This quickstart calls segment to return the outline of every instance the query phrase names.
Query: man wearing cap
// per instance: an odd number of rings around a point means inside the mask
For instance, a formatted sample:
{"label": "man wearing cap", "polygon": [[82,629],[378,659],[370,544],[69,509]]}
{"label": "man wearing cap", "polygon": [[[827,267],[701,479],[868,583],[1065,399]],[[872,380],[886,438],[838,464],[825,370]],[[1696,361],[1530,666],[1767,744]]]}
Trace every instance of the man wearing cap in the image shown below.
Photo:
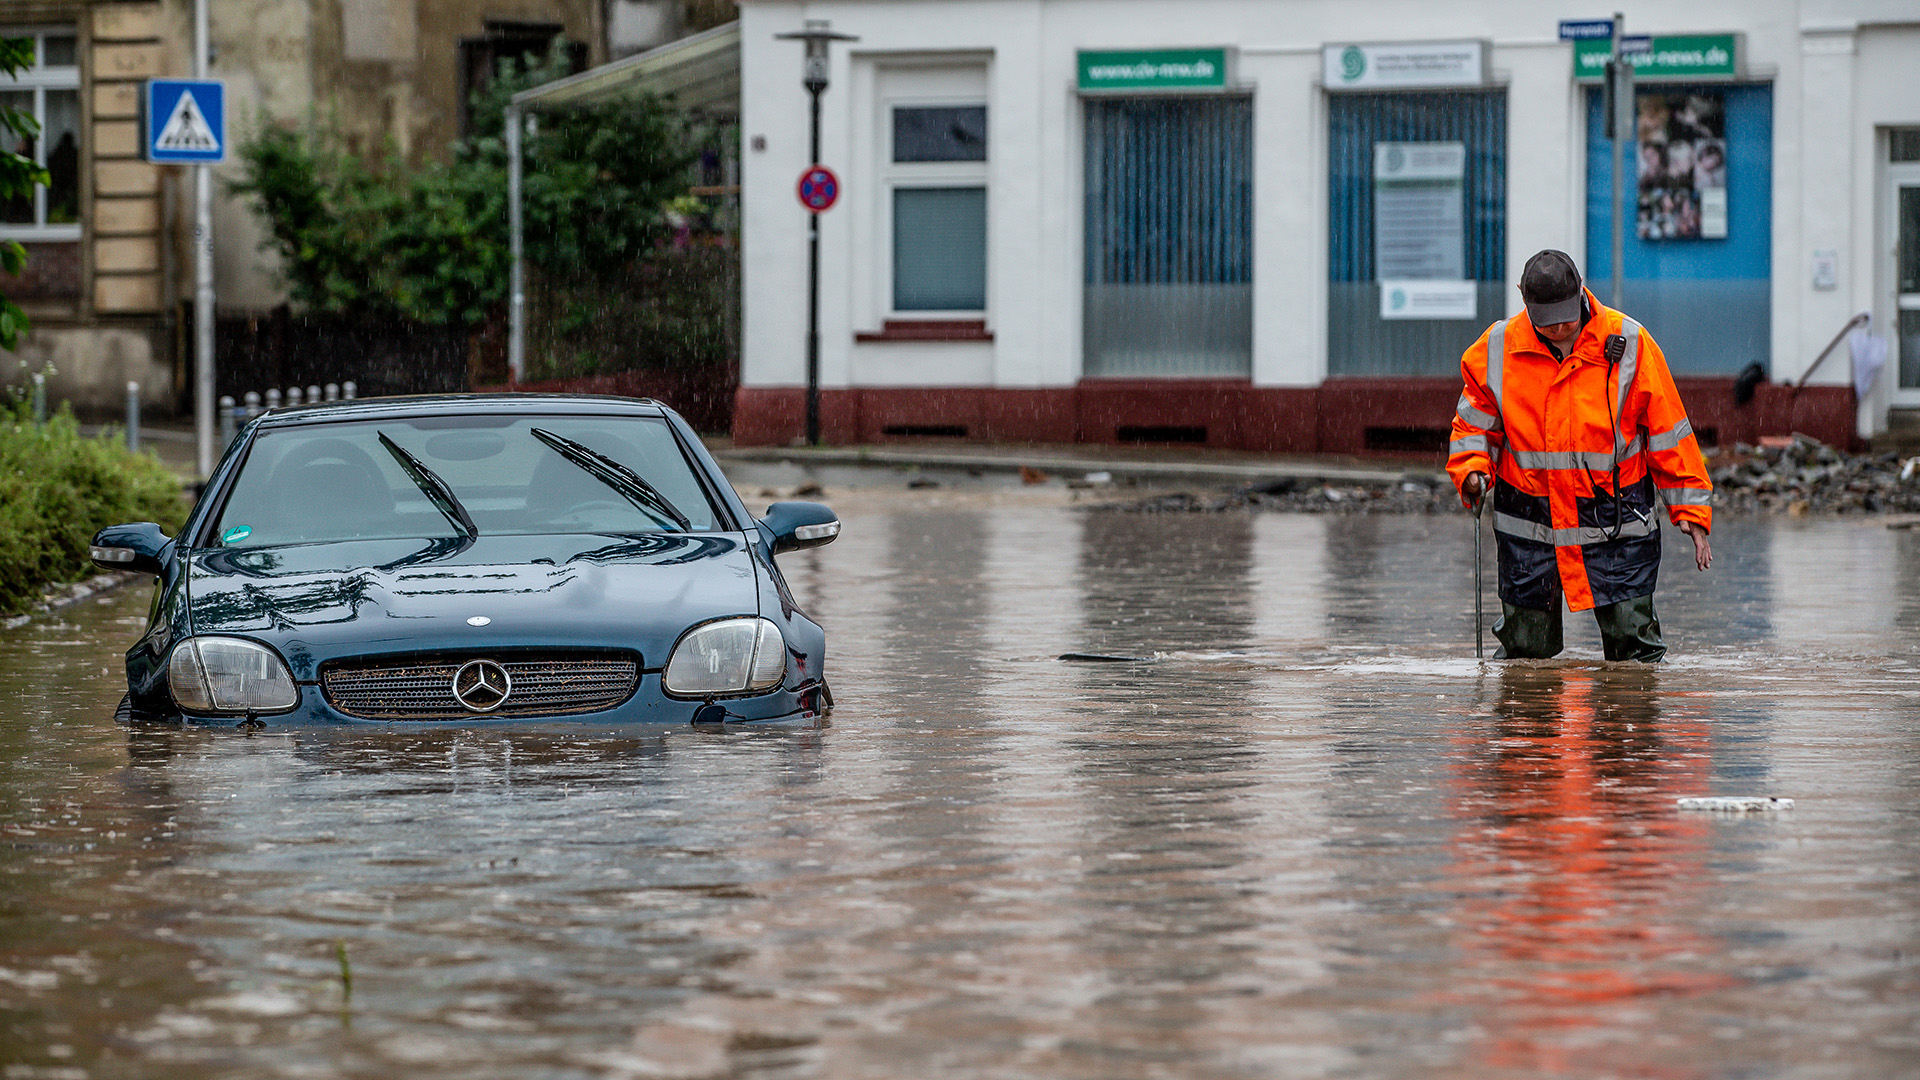
{"label": "man wearing cap", "polygon": [[1661,351],[1647,331],[1622,313],[1605,307],[1586,289],[1570,256],[1549,248],[1529,258],[1519,283],[1526,312],[1493,325],[1461,357],[1464,390],[1453,421],[1448,471],[1471,508],[1490,493],[1503,615],[1494,628],[1504,658],[1551,657],[1562,651],[1561,599],[1570,611],[1595,610],[1607,660],[1660,661],[1666,652],[1652,600],[1661,550],[1656,498],[1673,522],[1692,539],[1697,569],[1710,567],[1711,487],[1704,460]]}

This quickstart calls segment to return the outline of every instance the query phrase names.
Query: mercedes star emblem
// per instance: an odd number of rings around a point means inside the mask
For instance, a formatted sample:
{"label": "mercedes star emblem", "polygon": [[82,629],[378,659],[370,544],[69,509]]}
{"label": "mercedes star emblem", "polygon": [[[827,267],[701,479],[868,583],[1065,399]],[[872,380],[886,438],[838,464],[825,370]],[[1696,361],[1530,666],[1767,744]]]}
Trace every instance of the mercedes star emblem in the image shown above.
{"label": "mercedes star emblem", "polygon": [[454,697],[464,707],[474,712],[485,713],[499,708],[509,696],[512,686],[511,680],[505,669],[495,661],[482,659],[468,662],[458,669],[453,678],[451,688]]}

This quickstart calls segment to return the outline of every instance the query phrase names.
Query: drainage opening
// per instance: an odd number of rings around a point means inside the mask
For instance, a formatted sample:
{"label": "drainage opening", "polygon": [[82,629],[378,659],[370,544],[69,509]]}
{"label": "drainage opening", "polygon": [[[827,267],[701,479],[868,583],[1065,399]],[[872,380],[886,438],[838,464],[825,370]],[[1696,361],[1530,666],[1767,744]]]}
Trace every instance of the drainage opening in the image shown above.
{"label": "drainage opening", "polygon": [[887,425],[882,428],[882,433],[887,436],[922,437],[940,437],[961,438],[967,435],[968,427],[963,425],[920,424],[903,424],[899,425]]}
{"label": "drainage opening", "polygon": [[1202,426],[1156,425],[1121,426],[1116,429],[1116,440],[1123,443],[1206,443],[1208,429]]}
{"label": "drainage opening", "polygon": [[1447,452],[1450,430],[1440,428],[1418,427],[1367,427],[1364,433],[1364,448],[1370,451],[1401,452]]}

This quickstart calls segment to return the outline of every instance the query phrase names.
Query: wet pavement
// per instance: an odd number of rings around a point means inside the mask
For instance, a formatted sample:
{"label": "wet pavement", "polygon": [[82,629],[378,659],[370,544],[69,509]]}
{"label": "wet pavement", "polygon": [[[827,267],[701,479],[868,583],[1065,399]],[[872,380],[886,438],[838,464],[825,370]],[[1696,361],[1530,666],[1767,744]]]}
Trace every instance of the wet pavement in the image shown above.
{"label": "wet pavement", "polygon": [[[130,732],[113,724],[121,653],[146,615],[147,589],[109,593],[0,636],[0,1074],[9,1080],[133,1077],[1180,1077],[1920,1077],[1920,534],[1866,519],[1723,517],[1712,573],[1696,575],[1671,529],[1660,606],[1672,660],[1656,669],[1603,664],[1590,617],[1569,619],[1569,655],[1552,663],[1475,663],[1468,520],[1461,516],[1088,513],[1065,490],[988,476],[906,491],[897,474],[826,473],[826,496],[847,523],[841,541],[781,560],[801,601],[828,627],[837,712],[818,729],[716,734],[677,729],[605,738],[519,731]],[[1677,811],[1681,796],[1790,796],[1793,810],[1741,816]],[[773,466],[742,467],[738,484],[754,506],[797,483]],[[1135,663],[1061,663],[1067,651],[1148,657]]]}

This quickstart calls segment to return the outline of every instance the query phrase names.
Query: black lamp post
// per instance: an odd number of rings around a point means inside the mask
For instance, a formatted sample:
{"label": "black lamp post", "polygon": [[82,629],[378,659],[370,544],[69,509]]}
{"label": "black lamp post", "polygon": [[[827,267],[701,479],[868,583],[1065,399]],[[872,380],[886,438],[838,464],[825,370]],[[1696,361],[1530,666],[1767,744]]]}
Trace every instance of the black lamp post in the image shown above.
{"label": "black lamp post", "polygon": [[[811,98],[810,167],[819,165],[821,156],[820,100],[829,83],[828,47],[831,41],[855,41],[857,37],[830,31],[828,20],[805,20],[801,31],[775,35],[779,40],[802,40],[805,44],[803,83]],[[819,379],[819,211],[809,214],[809,303],[807,349],[806,437],[809,446],[818,446],[820,439]]]}

